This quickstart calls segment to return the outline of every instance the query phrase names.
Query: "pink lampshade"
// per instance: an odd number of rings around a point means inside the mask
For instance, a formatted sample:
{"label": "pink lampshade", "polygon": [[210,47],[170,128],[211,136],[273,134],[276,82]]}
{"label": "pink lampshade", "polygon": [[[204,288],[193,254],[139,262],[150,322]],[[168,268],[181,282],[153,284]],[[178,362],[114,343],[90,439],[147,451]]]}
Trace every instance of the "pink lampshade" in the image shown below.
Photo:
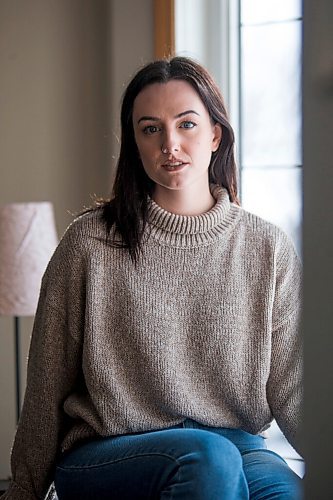
{"label": "pink lampshade", "polygon": [[40,290],[41,279],[51,256],[56,247],[58,241],[52,204],[47,202],[36,202],[32,203],[14,203],[0,206],[0,314],[15,316],[30,316],[35,314]]}

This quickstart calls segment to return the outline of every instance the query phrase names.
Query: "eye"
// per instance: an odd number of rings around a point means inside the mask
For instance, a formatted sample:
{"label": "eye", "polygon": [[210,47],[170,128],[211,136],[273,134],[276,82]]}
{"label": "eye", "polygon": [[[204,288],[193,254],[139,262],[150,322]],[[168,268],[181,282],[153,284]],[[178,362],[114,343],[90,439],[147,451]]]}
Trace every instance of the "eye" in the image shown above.
{"label": "eye", "polygon": [[144,126],[143,132],[148,135],[151,135],[159,131],[160,130],[157,126],[153,125],[149,125],[145,127]]}
{"label": "eye", "polygon": [[197,124],[192,121],[187,120],[183,122],[182,122],[180,126],[182,128],[190,129],[195,127],[196,125]]}

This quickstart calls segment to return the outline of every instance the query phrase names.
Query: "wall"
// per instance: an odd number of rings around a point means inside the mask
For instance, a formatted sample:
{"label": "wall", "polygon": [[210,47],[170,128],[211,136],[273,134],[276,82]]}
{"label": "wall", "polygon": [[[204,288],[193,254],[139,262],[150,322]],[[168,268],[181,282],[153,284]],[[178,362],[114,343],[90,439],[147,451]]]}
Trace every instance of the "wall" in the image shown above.
{"label": "wall", "polygon": [[303,320],[305,363],[305,385],[304,436],[307,467],[305,479],[305,499],[310,500],[325,500],[332,497],[333,485],[333,477],[331,469],[331,458],[333,446],[332,358],[333,348],[333,296],[332,292],[333,272],[332,260],[333,252],[333,171],[332,148],[333,85],[333,4],[331,0],[304,0],[304,91],[303,95],[304,129],[303,137],[304,151],[304,316]]}
{"label": "wall", "polygon": [[0,128],[1,202],[51,199],[54,203],[60,234],[71,219],[69,211],[76,211],[89,201],[89,192],[101,192],[105,184],[108,126],[106,103],[107,99],[107,32],[108,4],[105,0],[94,3],[90,0],[54,1],[33,0],[27,3],[22,0],[2,0],[0,4],[0,51],[1,74],[0,91],[1,119]]}
{"label": "wall", "polygon": [[[75,214],[91,202],[91,195],[105,196],[110,192],[113,166],[117,155],[118,114],[120,97],[124,84],[141,63],[150,60],[153,55],[153,31],[152,0],[131,1],[126,0],[1,0],[0,9],[0,203],[50,200],[54,205],[59,237]],[[0,480],[9,476],[9,452],[15,427],[13,319],[0,317],[0,386],[1,400],[0,423]],[[24,386],[26,359],[33,318],[22,318],[22,382]]]}
{"label": "wall", "polygon": [[[112,64],[109,68],[111,72],[110,77],[112,84],[110,88],[111,110],[111,142],[112,156],[111,161],[114,168],[119,150],[120,126],[119,117],[121,98],[126,85],[130,79],[141,66],[153,59],[154,52],[153,39],[153,0],[142,0],[138,1],[128,0],[111,0],[110,48]],[[114,171],[112,167],[111,174],[111,178]]]}

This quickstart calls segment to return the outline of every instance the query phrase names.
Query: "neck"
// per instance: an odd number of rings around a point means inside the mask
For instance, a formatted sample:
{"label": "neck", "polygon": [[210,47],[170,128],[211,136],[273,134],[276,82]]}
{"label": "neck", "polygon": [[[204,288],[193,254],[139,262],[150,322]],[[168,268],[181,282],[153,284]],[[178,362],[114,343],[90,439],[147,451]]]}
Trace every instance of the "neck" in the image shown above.
{"label": "neck", "polygon": [[156,184],[156,187],[152,197],[155,202],[166,211],[179,215],[194,216],[205,213],[212,209],[216,202],[209,189],[209,183],[203,191],[202,185],[198,186],[194,185],[190,186],[186,189],[172,190]]}

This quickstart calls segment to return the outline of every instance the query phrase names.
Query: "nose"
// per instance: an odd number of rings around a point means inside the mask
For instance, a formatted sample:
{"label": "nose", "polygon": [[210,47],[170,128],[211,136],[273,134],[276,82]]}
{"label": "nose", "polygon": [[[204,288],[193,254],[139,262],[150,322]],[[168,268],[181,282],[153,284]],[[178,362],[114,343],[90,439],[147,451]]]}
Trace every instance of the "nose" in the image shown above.
{"label": "nose", "polygon": [[180,150],[180,146],[178,137],[175,131],[166,130],[163,135],[162,138],[161,151],[165,154],[171,154]]}

